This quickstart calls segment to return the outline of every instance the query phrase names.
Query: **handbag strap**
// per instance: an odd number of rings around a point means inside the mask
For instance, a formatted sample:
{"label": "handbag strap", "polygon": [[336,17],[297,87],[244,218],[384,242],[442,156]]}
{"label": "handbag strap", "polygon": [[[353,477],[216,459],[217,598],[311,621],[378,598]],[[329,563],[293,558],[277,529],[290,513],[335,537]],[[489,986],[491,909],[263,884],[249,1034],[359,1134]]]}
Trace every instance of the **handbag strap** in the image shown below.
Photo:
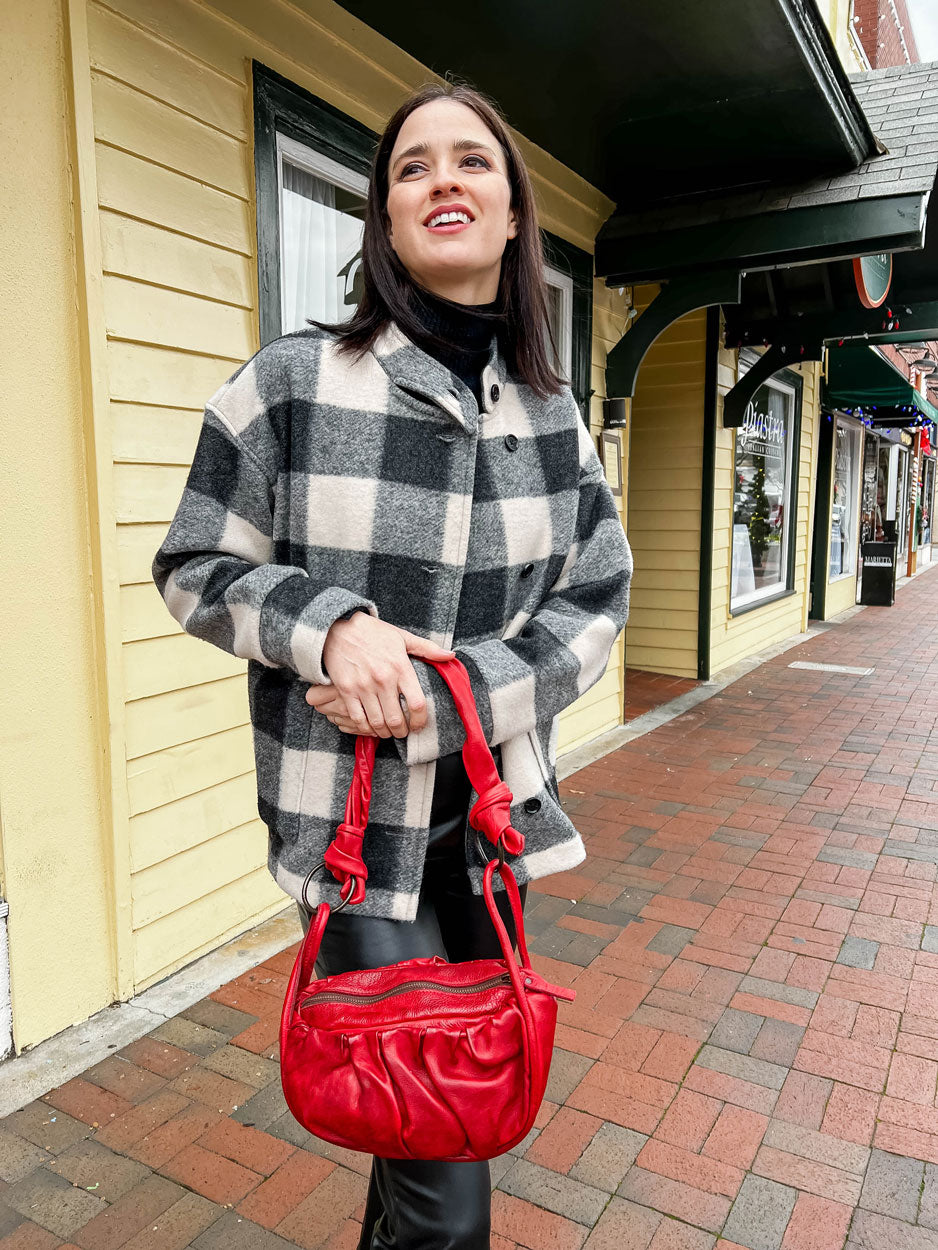
{"label": "handbag strap", "polygon": [[[510,824],[510,806],[513,794],[499,776],[479,718],[467,669],[457,658],[445,660],[424,660],[436,667],[449,689],[467,734],[461,753],[469,780],[479,796],[469,811],[469,823],[496,847],[500,842],[507,854],[516,855],[524,851],[525,837]],[[362,844],[369,813],[377,740],[373,735],[356,735],[354,772],[347,797],[344,818],[322,859],[340,885],[343,900],[358,904],[364,899],[367,868],[362,857]],[[492,897],[491,872],[496,862],[510,900],[522,965],[530,967],[524,932],[522,907],[515,878],[507,864],[491,860],[482,888],[505,957],[514,965],[514,957],[507,931]],[[297,964],[298,979],[306,983],[311,976],[331,907],[323,901],[311,921]],[[307,884],[320,865],[316,865],[305,878],[302,893],[304,904]]]}
{"label": "handbag strap", "polygon": [[[462,755],[468,776],[479,797],[469,810],[469,823],[496,845],[501,841],[506,853],[516,855],[524,850],[524,836],[512,827],[510,820],[511,791],[499,776],[478,715],[467,670],[459,659],[425,660],[436,668],[449,688],[466,732]],[[369,813],[377,740],[374,735],[357,735],[354,771],[346,802],[345,816],[324,855],[324,861],[344,892],[342,898],[354,904],[364,900],[367,869],[362,857],[362,843]]]}

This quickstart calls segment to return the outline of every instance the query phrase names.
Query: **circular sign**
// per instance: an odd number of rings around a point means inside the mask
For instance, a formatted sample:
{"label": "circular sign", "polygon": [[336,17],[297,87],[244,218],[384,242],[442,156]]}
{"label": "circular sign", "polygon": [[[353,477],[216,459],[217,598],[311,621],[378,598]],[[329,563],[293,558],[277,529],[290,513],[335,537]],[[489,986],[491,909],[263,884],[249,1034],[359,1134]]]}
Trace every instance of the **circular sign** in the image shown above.
{"label": "circular sign", "polygon": [[854,277],[861,302],[864,307],[871,309],[879,307],[885,300],[891,285],[893,269],[893,254],[875,254],[861,257],[853,260]]}

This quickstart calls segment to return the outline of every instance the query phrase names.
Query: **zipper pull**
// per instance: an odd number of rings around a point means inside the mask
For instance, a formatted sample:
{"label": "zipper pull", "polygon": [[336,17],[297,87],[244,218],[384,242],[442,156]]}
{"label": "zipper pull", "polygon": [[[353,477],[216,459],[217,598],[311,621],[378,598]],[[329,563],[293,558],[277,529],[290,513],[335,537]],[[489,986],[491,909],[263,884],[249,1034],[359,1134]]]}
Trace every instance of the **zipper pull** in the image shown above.
{"label": "zipper pull", "polygon": [[[537,988],[542,991],[550,994],[555,997],[571,1002],[575,1001],[576,991],[563,987],[553,985],[545,981]],[[526,977],[524,985],[528,986],[532,984],[532,977]]]}
{"label": "zipper pull", "polygon": [[549,992],[556,997],[572,1002],[575,1000],[576,994],[574,990],[563,987],[551,986],[547,986]]}

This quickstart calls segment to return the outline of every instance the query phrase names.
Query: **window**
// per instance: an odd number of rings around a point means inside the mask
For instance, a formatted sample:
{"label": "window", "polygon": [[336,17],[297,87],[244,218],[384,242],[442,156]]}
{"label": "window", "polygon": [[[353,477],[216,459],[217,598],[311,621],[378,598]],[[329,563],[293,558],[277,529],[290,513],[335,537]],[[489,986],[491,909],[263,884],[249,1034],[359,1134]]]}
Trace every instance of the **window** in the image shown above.
{"label": "window", "polygon": [[559,356],[552,356],[551,364],[569,383],[571,376],[572,341],[573,335],[573,279],[550,266],[546,266],[545,271],[548,293],[548,316],[550,327]]}
{"label": "window", "polygon": [[859,473],[862,433],[859,427],[837,417],[834,429],[830,529],[829,581],[857,573],[857,550],[856,546],[859,493]]}
{"label": "window", "polygon": [[[742,610],[792,589],[792,520],[795,481],[792,469],[800,395],[797,386],[777,376],[761,387],[749,405],[743,425],[736,430],[734,462],[734,514],[730,611]],[[753,358],[740,357],[741,372],[750,366]]]}
{"label": "window", "polygon": [[278,132],[278,149],[281,298],[281,333],[303,328],[309,318],[331,322],[347,320],[361,299],[361,245],[368,179]]}
{"label": "window", "polygon": [[589,425],[589,400],[590,396],[593,283],[593,259],[591,255],[549,231],[541,229],[545,255],[545,275],[548,298],[548,315],[558,354],[551,362],[560,375],[569,383],[585,423]]}
{"label": "window", "polygon": [[308,318],[341,322],[351,315],[361,296],[360,252],[369,169],[378,136],[351,118],[258,62],[254,62],[255,167],[257,192],[258,269],[261,344],[305,326]]}

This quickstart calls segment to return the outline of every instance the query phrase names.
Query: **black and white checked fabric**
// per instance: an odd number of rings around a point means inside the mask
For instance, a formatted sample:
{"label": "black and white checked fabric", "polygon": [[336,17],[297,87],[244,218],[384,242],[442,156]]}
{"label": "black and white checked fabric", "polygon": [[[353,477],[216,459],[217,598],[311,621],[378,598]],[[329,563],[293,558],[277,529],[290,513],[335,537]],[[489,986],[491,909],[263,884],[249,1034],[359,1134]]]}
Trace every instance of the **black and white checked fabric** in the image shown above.
{"label": "black and white checked fabric", "polygon": [[[287,894],[299,899],[305,875],[321,858],[343,816],[354,764],[354,741],[304,701],[308,684],[326,682],[321,653],[331,624],[353,606],[454,650],[468,670],[487,742],[501,745],[504,780],[513,793],[512,823],[526,837],[525,853],[510,862],[519,883],[572,867],[585,858],[583,840],[559,804],[554,772],[558,714],[599,680],[627,616],[632,556],[596,451],[569,389],[544,401],[510,375],[495,337],[483,373],[483,409],[465,385],[391,323],[360,361],[337,354],[335,336],[314,327],[286,335],[261,348],[210,397],[183,497],[152,566],[152,576],[172,615],[187,632],[247,660],[259,814],[270,830],[268,868]],[[411,657],[428,701],[428,723],[421,732],[378,741],[369,823],[362,850],[369,874],[361,914],[411,921],[416,916],[437,758],[461,748],[465,734],[447,688],[432,665]],[[339,902],[338,883],[324,870],[310,883],[309,901]],[[482,893],[482,865],[471,836],[465,849],[473,890]]]}

